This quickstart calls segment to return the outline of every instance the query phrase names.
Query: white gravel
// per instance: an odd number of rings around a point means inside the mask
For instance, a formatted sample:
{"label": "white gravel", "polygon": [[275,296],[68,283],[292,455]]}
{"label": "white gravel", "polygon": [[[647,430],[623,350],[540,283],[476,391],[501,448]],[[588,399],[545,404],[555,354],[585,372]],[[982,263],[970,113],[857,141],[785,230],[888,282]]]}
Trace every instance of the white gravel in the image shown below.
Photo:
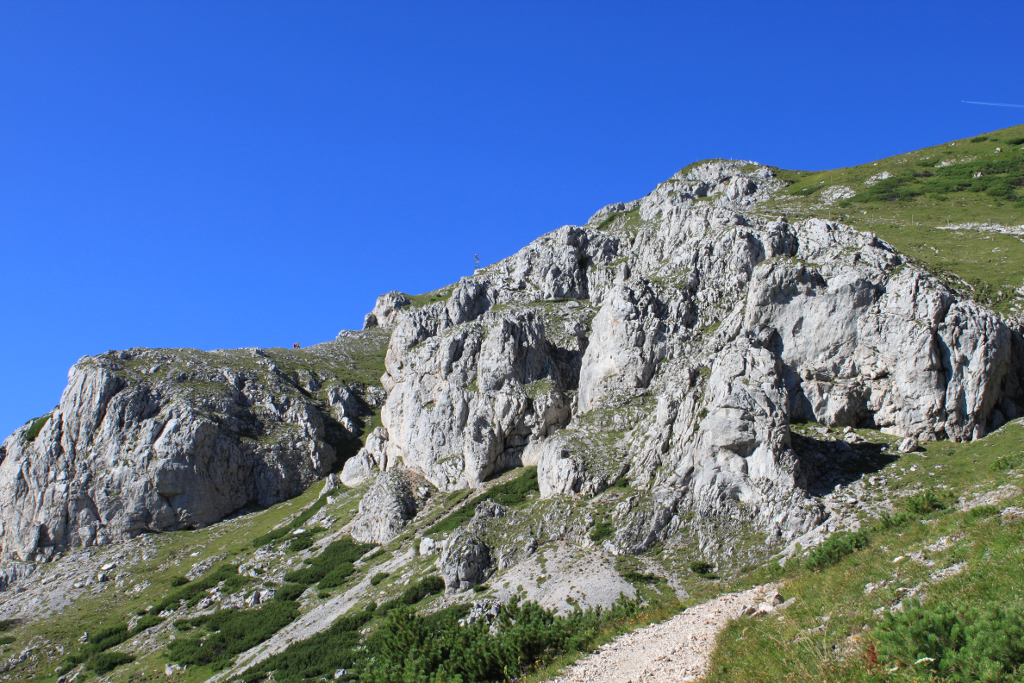
{"label": "white gravel", "polygon": [[764,595],[777,587],[766,585],[738,593],[726,594],[690,608],[663,623],[655,624],[621,636],[570,667],[551,683],[672,683],[697,680],[705,671],[714,648],[717,635],[729,621],[739,616],[747,606],[756,607]]}

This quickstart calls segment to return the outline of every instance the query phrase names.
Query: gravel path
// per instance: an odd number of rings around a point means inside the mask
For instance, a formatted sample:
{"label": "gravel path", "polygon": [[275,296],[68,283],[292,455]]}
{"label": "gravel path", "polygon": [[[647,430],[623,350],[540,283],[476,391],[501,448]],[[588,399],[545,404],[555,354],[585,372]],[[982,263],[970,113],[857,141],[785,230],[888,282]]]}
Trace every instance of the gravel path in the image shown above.
{"label": "gravel path", "polygon": [[714,648],[717,635],[729,621],[737,617],[746,606],[756,607],[764,595],[778,587],[766,585],[738,593],[726,594],[690,608],[663,623],[655,624],[621,636],[570,667],[551,683],[672,683],[697,680],[705,671]]}

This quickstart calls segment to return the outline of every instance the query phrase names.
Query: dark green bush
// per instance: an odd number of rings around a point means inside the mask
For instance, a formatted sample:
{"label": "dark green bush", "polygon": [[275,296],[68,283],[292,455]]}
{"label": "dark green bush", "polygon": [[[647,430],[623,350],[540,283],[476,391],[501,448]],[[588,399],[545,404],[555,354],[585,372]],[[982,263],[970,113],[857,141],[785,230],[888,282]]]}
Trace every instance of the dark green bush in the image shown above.
{"label": "dark green bush", "polygon": [[989,139],[988,136],[982,135],[981,136],[977,136],[971,139],[970,138],[970,142],[975,143],[986,141]]}
{"label": "dark green bush", "polygon": [[906,498],[903,503],[904,507],[909,513],[914,514],[921,515],[947,508],[947,499],[929,490]]}
{"label": "dark green bush", "polygon": [[966,517],[970,520],[975,520],[990,517],[999,514],[1000,510],[997,506],[991,505],[983,505],[972,508],[966,513]]}
{"label": "dark green bush", "polygon": [[374,545],[357,543],[349,537],[345,537],[328,545],[319,555],[311,560],[308,567],[287,573],[284,577],[285,581],[309,585],[319,582],[335,569],[346,563],[352,563],[361,558]]}
{"label": "dark green bush", "polygon": [[956,605],[943,601],[924,606],[915,598],[911,598],[903,611],[889,614],[876,632],[878,653],[895,663],[913,667],[928,680],[936,680],[929,675],[934,670],[941,680],[958,683],[970,681],[1002,682],[1017,681],[1024,659],[1024,616],[1020,605],[1009,605],[1002,601],[992,601],[979,605],[967,603]]}
{"label": "dark green bush", "polygon": [[1024,145],[1024,138],[1015,138],[1007,141],[1007,144],[1012,145]]}
{"label": "dark green bush", "polygon": [[0,645],[8,645],[12,643],[16,640],[13,636],[0,636]]}
{"label": "dark green bush", "polygon": [[101,675],[111,671],[118,666],[135,661],[135,656],[123,653],[115,652],[113,653],[103,653],[98,655],[88,663],[87,667]]}
{"label": "dark green bush", "polygon": [[286,583],[276,589],[274,599],[279,600],[288,601],[297,600],[307,588],[308,586],[304,584]]}
{"label": "dark green bush", "polygon": [[150,614],[158,615],[166,609],[177,609],[180,600],[185,600],[189,606],[195,606],[204,595],[212,588],[223,582],[225,592],[234,592],[251,581],[251,577],[243,576],[238,574],[236,565],[227,564],[218,566],[196,580],[188,583],[168,595],[149,610]]}
{"label": "dark green bush", "polygon": [[832,534],[821,544],[812,549],[804,562],[804,566],[812,571],[822,569],[837,563],[860,548],[867,546],[868,542],[868,536],[866,530],[856,532],[840,532]]}
{"label": "dark green bush", "polygon": [[883,512],[875,526],[877,530],[886,530],[900,527],[918,518],[914,515],[906,512],[890,515]]}
{"label": "dark green bush", "polygon": [[277,683],[294,683],[331,675],[339,668],[353,669],[358,661],[366,657],[365,652],[356,652],[363,635],[359,632],[372,617],[375,605],[366,610],[338,618],[328,629],[305,640],[294,643],[282,652],[274,655],[244,672],[241,677],[248,683],[263,679],[272,670]]}
{"label": "dark green bush", "polygon": [[183,665],[208,665],[217,671],[230,663],[234,656],[263,642],[299,616],[299,604],[293,601],[273,600],[258,608],[246,610],[219,610],[211,615],[190,620],[192,626],[203,626],[211,633],[173,640],[168,646],[168,655],[171,660]]}
{"label": "dark green bush", "polygon": [[612,536],[614,532],[614,526],[609,522],[598,522],[591,530],[589,534],[590,539],[595,543],[600,543]]}
{"label": "dark green bush", "polygon": [[699,576],[706,577],[711,576],[714,570],[714,565],[701,561],[694,561],[689,563],[689,567],[691,571]]}
{"label": "dark green bush", "polygon": [[386,572],[378,572],[373,575],[370,580],[371,585],[375,586],[379,585],[382,581],[390,576],[390,574]]}
{"label": "dark green bush", "polygon": [[18,624],[17,620],[11,619],[7,619],[3,620],[0,620],[0,633],[6,632],[16,625]]}
{"label": "dark green bush", "polygon": [[86,656],[90,657],[119,644],[127,640],[130,636],[126,624],[120,623],[97,631],[89,636],[88,643],[83,650]]}
{"label": "dark green bush", "polygon": [[384,603],[375,609],[377,615],[384,615],[398,607],[414,605],[429,595],[443,592],[444,588],[443,580],[439,576],[433,575],[427,577],[422,580],[407,587],[399,597]]}
{"label": "dark green bush", "polygon": [[26,442],[33,442],[43,427],[51,416],[48,414],[32,421],[32,423],[29,428],[24,437]]}
{"label": "dark green bush", "polygon": [[296,552],[308,549],[313,546],[314,540],[313,535],[308,533],[304,533],[299,535],[294,536],[287,549],[291,552]]}
{"label": "dark green bush", "polygon": [[189,583],[189,579],[183,576],[175,576],[170,579],[170,586],[175,587],[179,587]]}
{"label": "dark green bush", "polygon": [[472,590],[476,593],[480,593],[485,592],[489,588],[484,584],[474,584]]}
{"label": "dark green bush", "polygon": [[130,634],[135,635],[155,626],[165,621],[165,619],[156,615],[149,615],[140,619],[132,630]]}
{"label": "dark green bush", "polygon": [[478,504],[488,499],[507,507],[514,507],[523,503],[531,493],[539,491],[536,467],[525,467],[522,474],[511,480],[493,487],[488,491],[472,499],[462,507],[424,532],[425,535],[450,532],[473,517]]}
{"label": "dark green bush", "polygon": [[[655,583],[664,579],[656,575],[637,572],[635,571],[627,571],[622,575],[624,579],[632,583]],[[711,569],[714,569],[710,565],[706,565]]]}
{"label": "dark green bush", "polygon": [[347,578],[357,571],[351,562],[344,562],[335,567],[317,584],[319,589],[323,590],[340,586],[346,582]]}

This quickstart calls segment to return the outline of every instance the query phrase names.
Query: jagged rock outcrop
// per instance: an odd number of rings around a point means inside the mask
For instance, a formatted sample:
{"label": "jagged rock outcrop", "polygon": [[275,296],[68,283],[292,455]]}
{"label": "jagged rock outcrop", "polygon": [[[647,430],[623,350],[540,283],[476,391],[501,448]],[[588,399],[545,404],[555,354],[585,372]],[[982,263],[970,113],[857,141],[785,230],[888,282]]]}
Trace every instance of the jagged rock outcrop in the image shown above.
{"label": "jagged rock outcrop", "polygon": [[464,590],[485,581],[492,564],[489,547],[483,541],[470,532],[461,529],[456,531],[448,541],[437,562],[437,566],[446,586],[450,590]]}
{"label": "jagged rock outcrop", "polygon": [[355,540],[366,543],[385,544],[400,535],[403,528],[409,520],[415,517],[418,507],[407,475],[398,469],[387,472],[380,473],[359,503],[359,511],[352,523],[350,533]]}
{"label": "jagged rock outcrop", "polygon": [[644,490],[651,509],[636,505],[626,534],[609,542],[624,552],[637,552],[674,529],[673,517],[683,512],[749,519],[775,537],[791,538],[823,520],[826,513],[809,492],[813,468],[804,467],[790,444],[790,420],[811,420],[834,426],[869,426],[914,439],[974,439],[1016,414],[1024,354],[1019,332],[904,258],[876,236],[820,219],[792,222],[762,213],[757,205],[783,185],[768,168],[741,162],[710,162],[679,173],[642,200],[604,207],[583,226],[565,226],[455,285],[449,300],[397,310],[382,383],[389,393],[384,410],[386,469],[400,465],[420,472],[442,490],[475,485],[502,468],[538,463],[542,495],[595,494],[623,475]]}
{"label": "jagged rock outcrop", "polygon": [[0,464],[0,557],[22,560],[42,559],[69,547],[99,545],[145,532],[202,527],[248,505],[268,505],[292,497],[332,470],[339,448],[345,449],[362,414],[370,410],[362,394],[374,400],[363,384],[344,382],[356,357],[381,353],[383,334],[362,332],[320,345],[296,351],[248,349],[216,352],[136,349],[83,358],[72,369],[61,402],[31,441],[27,424],[4,441],[5,456]]}

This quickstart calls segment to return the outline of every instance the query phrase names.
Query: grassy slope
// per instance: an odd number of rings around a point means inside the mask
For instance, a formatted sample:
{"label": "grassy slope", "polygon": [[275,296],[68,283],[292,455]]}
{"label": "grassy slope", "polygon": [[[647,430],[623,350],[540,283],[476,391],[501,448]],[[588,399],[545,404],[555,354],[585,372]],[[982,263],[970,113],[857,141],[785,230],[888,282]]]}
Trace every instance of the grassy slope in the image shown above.
{"label": "grassy slope", "polygon": [[[877,174],[937,173],[943,170],[935,165],[947,161],[982,166],[1024,159],[1022,144],[1010,145],[1009,141],[1024,138],[1024,126],[1016,126],[980,136],[988,139],[977,142],[970,138],[906,153],[853,167],[819,171],[798,171],[775,169],[778,175],[791,184],[775,199],[759,206],[759,213],[771,215],[785,214],[793,218],[817,217],[842,221],[859,229],[874,232],[904,253],[960,288],[958,278],[973,285],[975,298],[1000,310],[1010,310],[1014,303],[1020,305],[1021,297],[1011,297],[1010,292],[1024,284],[1024,243],[1016,237],[990,232],[981,234],[973,230],[940,230],[939,226],[975,223],[1015,226],[1024,224],[1024,202],[968,190],[940,193],[929,192],[921,196],[892,201],[863,201],[871,188],[864,182]],[[853,200],[826,205],[821,196],[826,188],[845,185],[859,194]],[[901,187],[924,189],[938,177],[915,178]],[[1020,187],[1020,196],[1024,198],[1024,187]]]}
{"label": "grassy slope", "polygon": [[[1019,609],[1023,606],[1020,551],[1024,521],[1002,521],[999,515],[977,516],[953,506],[920,516],[901,527],[872,533],[869,545],[834,566],[815,572],[787,564],[783,596],[797,598],[794,605],[778,615],[734,621],[721,636],[708,681],[883,681],[928,680],[927,667],[911,665],[916,653],[908,653],[904,662],[882,657],[877,666],[869,665],[869,653],[883,619],[874,611],[898,603],[903,595],[899,588],[914,588],[927,581],[920,593],[923,602],[1003,600]],[[1018,492],[1024,485],[1024,469],[1001,470],[992,466],[1000,458],[1015,458],[1019,469],[1023,464],[1024,428],[1019,420],[977,442],[965,444],[929,443],[923,452],[905,455],[880,472],[889,478],[896,495],[919,484],[935,492],[945,485],[959,496],[967,498],[1008,485],[1019,487],[1014,495],[995,504],[1001,509],[1024,504]],[[964,561],[967,568],[958,575],[934,583],[930,574]],[[762,581],[771,574],[763,569],[746,578],[748,585]],[[927,550],[945,536],[954,540],[946,550]],[[865,594],[866,584],[886,581],[889,585]],[[921,560],[906,557],[921,551]]]}

